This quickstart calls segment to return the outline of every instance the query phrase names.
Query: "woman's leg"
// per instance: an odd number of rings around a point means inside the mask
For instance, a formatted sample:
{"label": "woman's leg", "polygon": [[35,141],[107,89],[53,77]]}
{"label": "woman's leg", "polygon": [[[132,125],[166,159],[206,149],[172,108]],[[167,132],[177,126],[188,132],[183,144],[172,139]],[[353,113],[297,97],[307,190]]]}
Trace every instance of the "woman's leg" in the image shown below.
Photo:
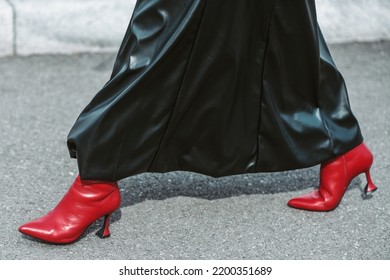
{"label": "woman's leg", "polygon": [[97,234],[102,238],[110,237],[109,224],[109,217],[120,205],[120,192],[116,183],[97,181],[91,181],[81,180],[78,176],[69,190],[56,207],[46,215],[23,225],[19,229],[20,232],[46,242],[57,244],[64,244],[71,243],[77,240],[91,224],[101,217],[104,217],[104,223],[102,228]]}
{"label": "woman's leg", "polygon": [[288,205],[295,208],[313,211],[330,211],[336,208],[339,204],[350,182],[357,176],[362,173],[366,173],[367,184],[364,190],[364,199],[378,188],[372,182],[370,174],[370,169],[373,162],[373,157],[369,149],[363,143],[344,154],[321,164],[320,175],[320,183],[318,189],[306,195],[291,199],[288,203]]}
{"label": "woman's leg", "polygon": [[281,168],[286,170],[313,165],[317,162],[321,164],[320,181],[320,189],[306,196],[290,200],[288,205],[296,208],[319,211],[328,211],[334,209],[339,204],[346,189],[353,178],[365,171],[368,179],[367,194],[377,189],[372,183],[369,172],[373,159],[371,152],[364,144],[358,123],[351,110],[346,86],[343,78],[332,58],[317,22],[315,4],[312,0],[291,1],[275,0],[265,61],[263,87],[261,124],[260,128],[259,165],[270,171]]}
{"label": "woman's leg", "polygon": [[[169,116],[170,104],[175,103],[176,91],[182,78],[180,74],[187,64],[186,59],[191,49],[196,28],[206,0],[138,0],[114,67],[111,79],[83,111],[68,136],[68,145],[71,156],[78,159],[80,173],[64,197],[52,211],[44,216],[20,226],[19,231],[23,233],[46,242],[58,244],[66,244],[76,241],[89,226],[99,218],[104,217],[104,224],[98,235],[103,238],[110,236],[108,224],[110,214],[120,207],[120,193],[116,181],[127,176],[120,174],[125,170],[127,175],[146,171],[158,145],[166,120]],[[128,148],[133,154],[121,154],[131,163],[127,166],[122,166],[122,172],[115,170],[126,133],[138,135]],[[137,80],[142,80],[142,87],[137,86]],[[164,97],[157,97],[157,93],[165,93]],[[172,70],[178,71],[174,76]]]}

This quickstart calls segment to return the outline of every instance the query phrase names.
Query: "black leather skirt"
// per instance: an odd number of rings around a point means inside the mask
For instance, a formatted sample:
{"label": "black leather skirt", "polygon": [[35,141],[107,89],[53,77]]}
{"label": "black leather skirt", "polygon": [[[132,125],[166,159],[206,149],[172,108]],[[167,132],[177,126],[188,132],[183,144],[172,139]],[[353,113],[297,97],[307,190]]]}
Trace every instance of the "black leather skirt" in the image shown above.
{"label": "black leather skirt", "polygon": [[314,0],[138,0],[128,28],[118,54],[111,78],[83,111],[70,131],[67,142],[71,157],[77,158],[81,178],[113,181],[144,172],[190,171],[217,177],[244,173],[282,171],[312,166],[350,150],[362,142],[359,126],[351,111],[345,84],[332,59],[317,23]]}

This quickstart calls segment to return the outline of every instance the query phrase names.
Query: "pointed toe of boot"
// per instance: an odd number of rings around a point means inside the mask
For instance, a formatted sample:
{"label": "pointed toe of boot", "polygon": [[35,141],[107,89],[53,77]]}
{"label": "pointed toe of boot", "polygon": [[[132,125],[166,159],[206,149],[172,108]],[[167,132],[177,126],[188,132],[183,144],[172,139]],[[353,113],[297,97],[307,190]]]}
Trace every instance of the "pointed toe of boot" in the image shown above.
{"label": "pointed toe of boot", "polygon": [[38,219],[24,224],[20,226],[18,230],[22,233],[31,237],[41,240],[46,241],[48,236],[50,236],[50,230],[47,230],[45,226],[41,221],[40,223],[40,219]]}
{"label": "pointed toe of boot", "polygon": [[303,204],[302,201],[302,199],[298,198],[294,198],[290,200],[289,200],[287,204],[290,207],[294,208],[301,209]]}
{"label": "pointed toe of boot", "polygon": [[27,235],[31,235],[30,236],[34,234],[36,230],[37,229],[29,224],[31,223],[27,223],[22,225],[18,228],[19,232],[20,232]]}
{"label": "pointed toe of boot", "polygon": [[300,209],[305,209],[308,204],[311,204],[307,202],[309,202],[313,200],[309,198],[308,195],[304,195],[306,196],[298,197],[294,198],[288,201],[287,205],[293,208]]}
{"label": "pointed toe of boot", "polygon": [[294,198],[288,201],[287,205],[293,208],[304,210],[315,211],[324,211],[323,208],[325,202],[320,193],[316,190],[308,194]]}

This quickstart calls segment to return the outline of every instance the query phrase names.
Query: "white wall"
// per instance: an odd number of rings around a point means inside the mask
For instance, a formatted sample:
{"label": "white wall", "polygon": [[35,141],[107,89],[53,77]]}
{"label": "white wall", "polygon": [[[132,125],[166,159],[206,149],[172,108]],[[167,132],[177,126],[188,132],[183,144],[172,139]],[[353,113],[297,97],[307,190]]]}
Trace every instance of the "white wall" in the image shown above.
{"label": "white wall", "polygon": [[316,0],[317,6],[318,21],[328,42],[338,43],[339,42],[362,41],[390,40],[390,0]]}
{"label": "white wall", "polygon": [[11,55],[13,54],[13,12],[11,7],[9,4],[2,0],[0,0],[0,56]]}
{"label": "white wall", "polygon": [[[110,51],[116,51],[123,36],[135,4],[135,0],[0,0],[0,56],[12,55],[14,45],[18,55],[40,54],[47,53],[64,53]],[[317,0],[318,19],[328,42],[335,43],[354,41],[390,40],[390,0]],[[16,16],[16,26],[13,28],[13,11]],[[304,1],[302,0],[288,0],[292,1]]]}

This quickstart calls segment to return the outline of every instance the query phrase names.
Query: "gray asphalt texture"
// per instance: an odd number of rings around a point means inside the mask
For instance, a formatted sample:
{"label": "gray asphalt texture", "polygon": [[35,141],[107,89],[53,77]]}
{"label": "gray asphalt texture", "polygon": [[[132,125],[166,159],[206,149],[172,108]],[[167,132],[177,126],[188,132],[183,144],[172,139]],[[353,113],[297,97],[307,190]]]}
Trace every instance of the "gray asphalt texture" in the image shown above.
{"label": "gray asphalt texture", "polygon": [[318,183],[318,166],[306,169],[286,172],[253,174],[225,177],[217,179],[188,172],[175,172],[164,174],[142,174],[121,181],[122,206],[112,217],[110,238],[102,240],[94,234],[101,224],[101,220],[91,226],[78,242],[64,246],[46,244],[20,234],[17,230],[20,224],[43,215],[52,209],[67,191],[77,173],[76,161],[69,158],[66,146],[66,137],[77,116],[92,97],[108,81],[115,54],[82,54],[67,56],[8,57],[0,59],[0,210],[0,259],[130,259],[270,259],[275,260],[298,259],[390,259],[390,154],[390,124],[390,42],[356,43],[330,46],[334,57],[348,85],[352,108],[359,121],[367,144],[375,154],[372,176],[379,189],[371,199],[361,200],[361,190],[365,184],[365,176],[359,176],[351,184],[337,210],[324,213],[310,212],[289,208],[285,203],[291,198],[311,191]]}

